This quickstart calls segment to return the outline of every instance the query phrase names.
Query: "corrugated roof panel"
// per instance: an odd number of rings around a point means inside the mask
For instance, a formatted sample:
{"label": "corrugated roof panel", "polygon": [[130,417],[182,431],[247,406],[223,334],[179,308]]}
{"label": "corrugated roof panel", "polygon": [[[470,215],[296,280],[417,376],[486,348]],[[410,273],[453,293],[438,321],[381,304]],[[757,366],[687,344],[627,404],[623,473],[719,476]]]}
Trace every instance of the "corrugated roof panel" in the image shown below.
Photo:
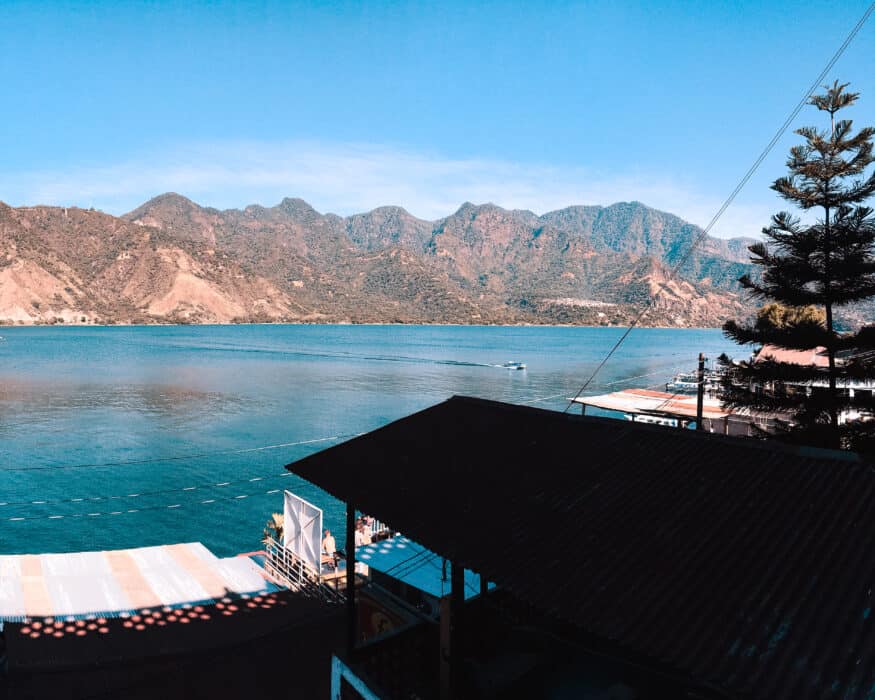
{"label": "corrugated roof panel", "polygon": [[529,602],[590,632],[685,672],[692,680],[760,698],[836,697],[867,698],[875,683],[875,634],[872,629],[875,561],[868,550],[875,532],[874,468],[851,455],[798,449],[749,440],[565,414],[472,399],[456,398],[288,466],[292,471],[400,529],[425,546],[482,573]]}
{"label": "corrugated roof panel", "polygon": [[257,566],[247,558],[219,559],[198,542],[136,549],[33,555],[0,555],[0,620],[18,621],[38,617],[84,618],[91,616],[113,617],[141,609],[212,601],[225,595],[274,591],[276,587],[261,576]]}

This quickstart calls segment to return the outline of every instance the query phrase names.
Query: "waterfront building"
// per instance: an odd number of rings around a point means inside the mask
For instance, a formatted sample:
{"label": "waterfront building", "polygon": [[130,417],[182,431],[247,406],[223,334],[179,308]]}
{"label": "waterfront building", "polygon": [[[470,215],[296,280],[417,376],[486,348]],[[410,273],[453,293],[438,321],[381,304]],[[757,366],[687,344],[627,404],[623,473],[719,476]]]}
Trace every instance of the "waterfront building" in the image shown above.
{"label": "waterfront building", "polygon": [[[875,573],[866,544],[875,533],[875,511],[870,507],[875,469],[855,454],[818,450],[457,397],[289,465],[288,469],[346,502],[348,542],[360,511],[376,516],[413,543],[408,564],[430,551],[448,571],[449,593],[438,597],[439,608],[407,623],[375,630],[362,629],[362,607],[379,614],[380,591],[347,569],[357,595],[347,597],[347,645],[334,653],[332,697],[505,698],[512,697],[867,698],[875,684],[875,629],[871,612]],[[350,559],[365,552],[348,549]]]}
{"label": "waterfront building", "polygon": [[[754,356],[752,362],[756,364],[768,361],[819,368],[826,371],[829,365],[828,354],[825,347],[818,347],[806,350],[791,350],[765,344]],[[873,418],[871,411],[872,399],[875,384],[870,380],[855,380],[839,379],[837,383],[838,391],[844,398],[857,399],[859,405],[850,407],[839,413],[839,423],[842,424],[848,421]],[[761,392],[772,395],[791,394],[801,392],[809,396],[821,392],[828,392],[830,382],[825,378],[817,381],[774,381],[751,387],[752,391]],[[851,349],[837,352],[835,360],[838,367],[842,367],[853,361],[868,360],[871,353]]]}

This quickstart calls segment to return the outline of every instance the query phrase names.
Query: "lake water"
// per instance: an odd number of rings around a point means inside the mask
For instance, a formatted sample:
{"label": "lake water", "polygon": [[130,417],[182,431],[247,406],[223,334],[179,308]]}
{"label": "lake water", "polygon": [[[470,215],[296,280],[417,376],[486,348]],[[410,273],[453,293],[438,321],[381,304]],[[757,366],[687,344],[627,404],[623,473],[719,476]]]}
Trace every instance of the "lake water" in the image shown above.
{"label": "lake water", "polygon": [[[249,326],[121,327],[0,327],[0,476],[0,553],[55,552],[129,547],[198,540],[223,557],[258,548],[262,526],[272,512],[282,510],[281,493],[266,492],[288,487],[324,508],[327,526],[342,531],[343,512],[336,500],[283,471],[284,464],[338,442],[329,438],[366,432],[458,393],[561,410],[624,331],[615,328],[255,325]],[[588,394],[641,386],[658,387],[678,371],[694,369],[698,353],[746,355],[715,330],[636,329],[601,373]],[[526,362],[527,371],[511,371],[493,366],[511,360]]]}

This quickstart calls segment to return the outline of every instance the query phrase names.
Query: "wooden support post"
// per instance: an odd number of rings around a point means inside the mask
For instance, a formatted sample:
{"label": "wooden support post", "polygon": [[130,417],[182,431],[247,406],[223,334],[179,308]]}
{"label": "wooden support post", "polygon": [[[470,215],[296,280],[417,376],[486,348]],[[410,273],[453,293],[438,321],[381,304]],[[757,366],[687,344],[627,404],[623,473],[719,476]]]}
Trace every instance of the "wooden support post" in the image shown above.
{"label": "wooden support post", "polygon": [[704,431],[703,418],[704,381],[704,369],[705,357],[703,353],[699,353],[697,379],[697,402],[696,425],[697,431]]}
{"label": "wooden support post", "polygon": [[450,623],[450,686],[453,699],[461,696],[460,685],[463,650],[462,637],[464,630],[463,610],[465,597],[464,574],[464,567],[453,561],[451,565]]}
{"label": "wooden support post", "polygon": [[582,403],[581,404],[581,415],[586,415],[586,404]]}
{"label": "wooden support post", "polygon": [[451,683],[451,671],[450,667],[451,651],[451,644],[450,629],[451,619],[450,596],[448,595],[440,599],[440,689],[439,700],[452,700]]}
{"label": "wooden support post", "polygon": [[349,658],[352,659],[356,644],[357,634],[355,592],[355,506],[348,501],[346,515],[346,542],[345,546],[346,554],[346,585],[347,635],[347,650]]}
{"label": "wooden support post", "polygon": [[[439,667],[440,691],[439,696],[440,700],[452,700],[450,659],[451,661],[451,624],[452,618],[451,597],[448,593],[440,598],[440,654]],[[448,567],[449,563],[445,557],[441,559],[441,589],[444,590],[445,584],[450,582],[450,576],[448,576]]]}

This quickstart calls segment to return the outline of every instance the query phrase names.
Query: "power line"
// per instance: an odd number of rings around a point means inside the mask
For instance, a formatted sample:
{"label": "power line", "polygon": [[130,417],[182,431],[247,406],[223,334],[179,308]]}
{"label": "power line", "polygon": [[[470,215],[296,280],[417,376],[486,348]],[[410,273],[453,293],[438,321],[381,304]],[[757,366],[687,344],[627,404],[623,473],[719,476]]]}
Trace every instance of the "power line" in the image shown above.
{"label": "power line", "polygon": [[189,503],[175,503],[153,506],[147,506],[139,508],[110,511],[104,511],[82,512],[70,514],[61,514],[30,516],[17,516],[0,519],[0,522],[15,522],[39,520],[60,520],[94,518],[132,514],[149,511],[164,510],[173,510],[183,508],[190,508],[194,506],[207,505],[219,502],[233,502],[264,495],[270,495],[280,493],[282,489],[270,489],[272,490],[244,493],[233,496],[204,499],[195,504]]}
{"label": "power line", "polygon": [[561,397],[566,396],[568,392],[563,392],[548,396],[536,398],[519,402],[519,405],[527,405],[542,402]]}
{"label": "power line", "polygon": [[665,287],[676,275],[737,196],[808,101],[811,96],[850,44],[875,9],[875,1],[868,8],[787,118],[706,226],[695,239],[683,257],[670,269],[666,280],[662,282],[657,290],[603,359],[589,378],[570,401],[563,412],[567,412],[600,371],[646,314]]}
{"label": "power line", "polygon": [[292,472],[284,472],[279,474],[274,474],[230,481],[210,483],[203,483],[196,485],[178,488],[149,491],[143,491],[121,495],[103,495],[83,496],[60,499],[45,499],[22,501],[8,501],[0,502],[0,507],[13,507],[39,505],[52,505],[66,503],[99,502],[130,499],[175,493],[192,492],[215,488],[223,488],[229,486],[292,476]]}
{"label": "power line", "polygon": [[96,463],[87,463],[63,465],[45,465],[33,467],[17,467],[0,469],[0,473],[62,470],[88,468],[112,467],[199,459],[218,456],[250,453],[345,439],[359,436],[364,433],[346,434],[320,438],[255,447],[211,452],[182,454],[163,457]]}
{"label": "power line", "polygon": [[387,574],[396,572],[414,559],[426,557],[431,554],[430,550],[422,548],[411,555],[387,568],[383,573]]}
{"label": "power line", "polygon": [[618,380],[605,383],[603,386],[611,386],[630,382],[641,378],[648,377],[658,374],[671,373],[676,373],[684,368],[680,366],[676,366],[671,368],[664,368],[650,372]]}
{"label": "power line", "polygon": [[[681,365],[676,367],[658,369],[650,372],[604,383],[600,386],[608,387],[633,381],[643,378],[661,374],[675,373],[684,369]],[[542,402],[566,396],[568,392],[562,392],[556,394],[519,401],[517,405],[528,405]],[[651,385],[645,388],[659,387],[661,384]]]}
{"label": "power line", "polygon": [[423,557],[415,563],[411,562],[402,568],[398,568],[400,565],[393,567],[394,571],[388,569],[385,573],[390,573],[395,578],[401,578],[409,575],[420,569],[438,557],[438,554],[424,548],[422,551]]}

